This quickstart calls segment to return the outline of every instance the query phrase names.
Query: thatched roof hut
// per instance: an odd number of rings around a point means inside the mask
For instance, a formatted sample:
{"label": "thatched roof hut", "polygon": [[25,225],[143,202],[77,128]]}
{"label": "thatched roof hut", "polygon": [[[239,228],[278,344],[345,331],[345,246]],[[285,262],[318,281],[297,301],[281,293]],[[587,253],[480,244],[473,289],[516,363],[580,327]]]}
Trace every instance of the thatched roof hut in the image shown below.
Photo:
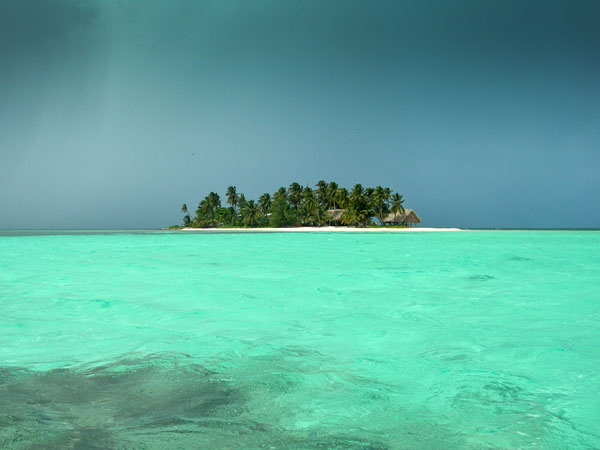
{"label": "thatched roof hut", "polygon": [[330,209],[326,211],[331,215],[332,219],[332,221],[336,221],[337,222],[341,221],[344,210],[345,209]]}
{"label": "thatched roof hut", "polygon": [[406,209],[403,213],[399,212],[394,214],[395,213],[390,213],[384,218],[383,223],[396,224],[416,224],[421,223],[421,220],[417,214],[411,209]]}

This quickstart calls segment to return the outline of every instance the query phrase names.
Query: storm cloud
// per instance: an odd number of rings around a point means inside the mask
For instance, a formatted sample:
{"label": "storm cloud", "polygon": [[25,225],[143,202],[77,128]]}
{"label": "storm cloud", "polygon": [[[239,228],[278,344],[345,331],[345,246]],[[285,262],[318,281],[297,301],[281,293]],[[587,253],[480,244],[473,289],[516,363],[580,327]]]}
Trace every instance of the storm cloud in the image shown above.
{"label": "storm cloud", "polygon": [[180,203],[196,204],[209,190],[223,192],[231,183],[251,198],[294,181],[313,184],[322,178],[343,184],[388,185],[402,194],[429,226],[501,227],[599,227],[600,157],[600,32],[596,24],[600,7],[596,1],[377,1],[248,1],[122,0],[4,0],[0,8],[0,228],[158,227],[180,222]]}

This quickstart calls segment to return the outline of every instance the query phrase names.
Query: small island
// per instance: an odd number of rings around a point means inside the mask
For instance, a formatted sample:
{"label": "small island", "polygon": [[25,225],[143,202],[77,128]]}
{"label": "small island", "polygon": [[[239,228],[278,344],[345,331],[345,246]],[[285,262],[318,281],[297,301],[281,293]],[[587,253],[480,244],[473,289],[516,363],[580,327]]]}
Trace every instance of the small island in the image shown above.
{"label": "small island", "polygon": [[280,187],[274,194],[264,193],[257,201],[248,199],[233,186],[229,186],[225,195],[227,206],[223,206],[219,193],[211,192],[200,201],[193,217],[186,204],[182,204],[183,226],[175,225],[170,229],[259,228],[303,228],[332,227],[364,228],[368,227],[407,228],[421,223],[419,216],[411,209],[405,209],[403,195],[393,191],[388,187],[364,187],[360,184],[355,184],[350,191],[334,182],[321,181],[317,182],[314,189],[309,186],[303,186],[296,182],[291,183],[288,188]]}

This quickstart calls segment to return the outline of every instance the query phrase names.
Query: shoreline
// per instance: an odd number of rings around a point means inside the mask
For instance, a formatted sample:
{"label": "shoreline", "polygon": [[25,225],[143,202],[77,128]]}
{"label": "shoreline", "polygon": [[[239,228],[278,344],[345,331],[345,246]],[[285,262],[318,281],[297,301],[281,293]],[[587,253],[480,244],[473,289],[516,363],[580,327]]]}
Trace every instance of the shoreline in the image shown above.
{"label": "shoreline", "polygon": [[423,232],[458,232],[464,230],[457,228],[424,228],[418,227],[408,228],[386,228],[384,227],[370,228],[325,226],[323,227],[297,227],[275,228],[260,227],[252,228],[197,228],[185,227],[174,231],[198,231],[221,232],[288,232],[292,233],[297,232],[383,232],[387,233]]}

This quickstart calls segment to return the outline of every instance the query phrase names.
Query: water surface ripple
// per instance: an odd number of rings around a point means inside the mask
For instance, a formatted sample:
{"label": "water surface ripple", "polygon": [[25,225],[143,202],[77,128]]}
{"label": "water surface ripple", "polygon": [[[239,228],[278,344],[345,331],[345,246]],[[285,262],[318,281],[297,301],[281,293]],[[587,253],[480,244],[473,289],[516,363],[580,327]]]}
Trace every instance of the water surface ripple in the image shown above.
{"label": "water surface ripple", "polygon": [[54,448],[77,449],[97,448],[452,449],[600,449],[600,365],[600,232],[493,232],[362,234],[358,233],[240,234],[95,232],[81,233],[5,233],[0,239],[0,448],[21,449]]}

